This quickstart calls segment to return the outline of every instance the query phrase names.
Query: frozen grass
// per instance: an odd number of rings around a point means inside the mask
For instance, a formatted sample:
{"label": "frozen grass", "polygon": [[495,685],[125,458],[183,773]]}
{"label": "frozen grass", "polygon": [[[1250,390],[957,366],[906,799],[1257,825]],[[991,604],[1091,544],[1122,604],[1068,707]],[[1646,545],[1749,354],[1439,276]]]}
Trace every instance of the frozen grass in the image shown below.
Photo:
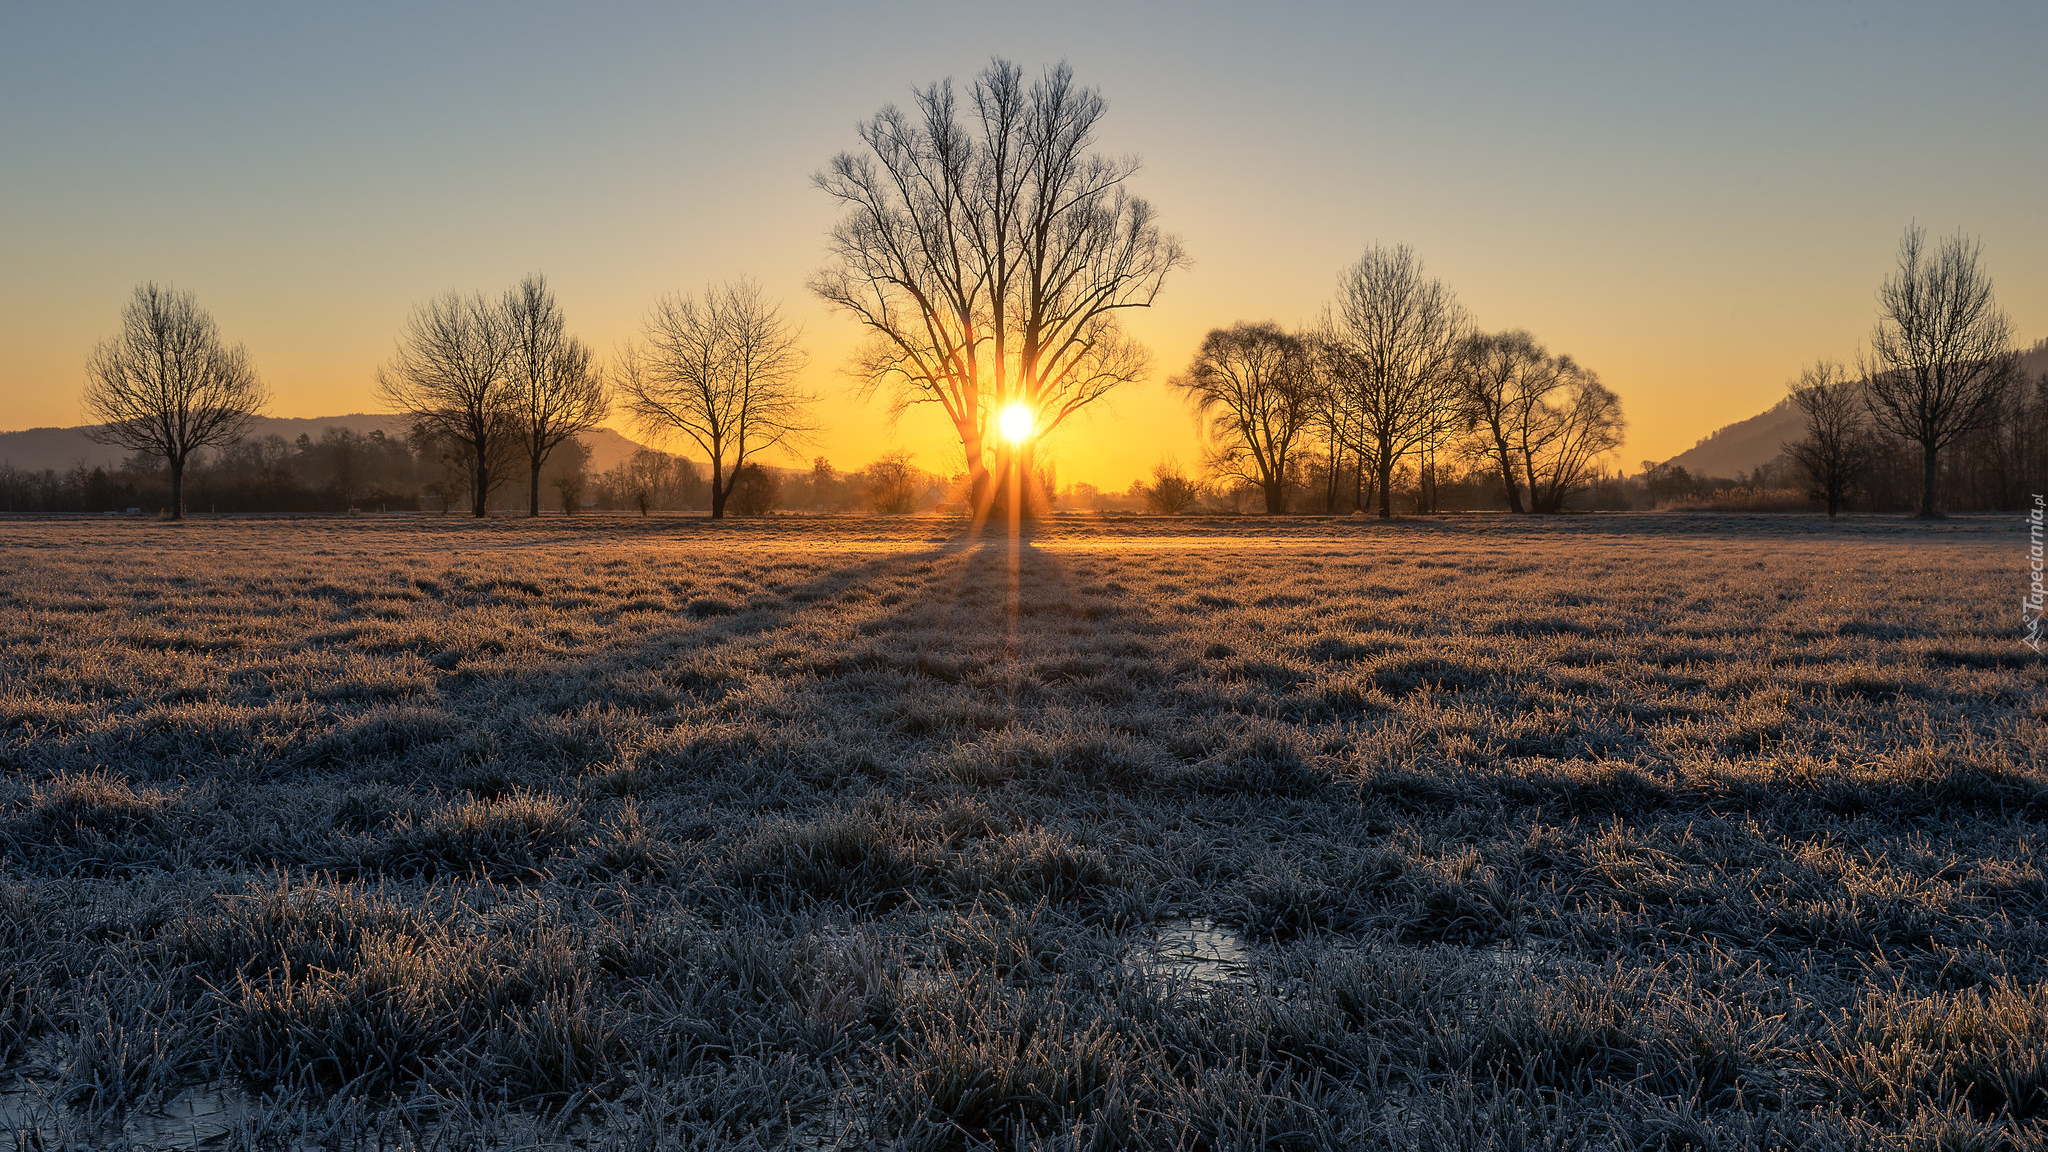
{"label": "frozen grass", "polygon": [[1606,1148],[2038,1148],[2048,1142],[2047,684],[2013,627],[2022,539],[2008,523],[1627,516],[1552,521],[1079,521],[980,546],[931,521],[426,523],[405,521],[0,524],[0,1129],[45,1146],[167,1145],[203,1102],[212,1147]]}

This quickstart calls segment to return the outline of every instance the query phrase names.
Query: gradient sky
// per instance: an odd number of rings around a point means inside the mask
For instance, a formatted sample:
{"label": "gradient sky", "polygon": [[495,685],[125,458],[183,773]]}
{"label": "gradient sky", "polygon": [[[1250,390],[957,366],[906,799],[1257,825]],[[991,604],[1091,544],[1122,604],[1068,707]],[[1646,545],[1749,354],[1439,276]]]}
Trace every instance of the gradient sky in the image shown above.
{"label": "gradient sky", "polygon": [[0,430],[78,423],[83,360],[143,278],[190,287],[258,361],[284,417],[374,410],[373,375],[413,303],[449,288],[501,290],[532,269],[550,275],[576,330],[604,350],[631,334],[656,294],[750,274],[803,323],[829,430],[816,448],[844,468],[902,446],[939,471],[957,466],[958,449],[929,414],[891,427],[881,405],[857,403],[841,370],[856,330],[806,295],[834,210],[808,177],[854,141],[853,124],[920,83],[970,75],[998,53],[1034,70],[1063,58],[1110,99],[1103,146],[1144,157],[1138,183],[1196,259],[1131,326],[1153,351],[1156,371],[1054,445],[1063,477],[1120,488],[1164,457],[1196,461],[1193,421],[1163,384],[1210,327],[1242,319],[1311,320],[1367,243],[1410,243],[1489,328],[1523,327],[1596,369],[1623,398],[1632,429],[1618,463],[1667,458],[1716,427],[1774,404],[1804,360],[1855,356],[1904,225],[1976,234],[2023,343],[2048,336],[2048,4],[2003,4],[974,4],[11,4],[0,9]]}

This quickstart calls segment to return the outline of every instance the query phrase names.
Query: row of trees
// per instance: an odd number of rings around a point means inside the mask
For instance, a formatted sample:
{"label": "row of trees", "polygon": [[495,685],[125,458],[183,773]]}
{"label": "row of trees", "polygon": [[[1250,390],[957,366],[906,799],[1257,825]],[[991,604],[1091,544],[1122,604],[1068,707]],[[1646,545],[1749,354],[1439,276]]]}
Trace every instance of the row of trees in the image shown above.
{"label": "row of trees", "polygon": [[1480,465],[1493,474],[1511,512],[1559,512],[1598,477],[1600,461],[1619,445],[1625,427],[1618,398],[1572,358],[1552,354],[1526,332],[1481,333],[1443,282],[1426,276],[1419,260],[1407,247],[1372,247],[1340,280],[1338,296],[1317,327],[1293,333],[1271,323],[1243,323],[1209,332],[1189,367],[1171,381],[1202,415],[1210,446],[1206,462],[1211,477],[1260,489],[1268,514],[1286,512],[1307,458],[1320,465],[1323,509],[1335,509],[1348,457],[1357,508],[1375,504],[1381,518],[1393,513],[1396,472],[1413,459],[1420,511],[1435,511],[1445,479]]}
{"label": "row of trees", "polygon": [[1930,252],[1923,229],[1910,225],[1901,241],[1896,266],[1878,290],[1879,317],[1855,378],[1838,362],[1819,360],[1789,387],[1804,418],[1806,436],[1785,447],[1831,518],[1911,452],[1919,467],[1918,516],[1927,518],[1942,514],[1942,483],[1953,472],[1992,482],[1998,504],[2016,501],[2021,479],[2048,479],[2041,438],[2048,415],[2048,376],[2030,382],[2024,377],[2009,318],[1996,304],[1991,278],[1983,266],[1981,244],[1959,234],[1942,240]]}
{"label": "row of trees", "polygon": [[[853,372],[870,395],[886,393],[895,410],[937,404],[960,440],[964,499],[977,515],[1026,515],[1047,505],[1052,485],[1036,446],[1073,416],[1148,372],[1148,354],[1122,327],[1125,312],[1151,306],[1187,253],[1130,185],[1139,163],[1094,148],[1107,102],[1060,64],[1028,82],[1019,67],[998,58],[959,93],[949,80],[916,91],[910,110],[888,106],[857,128],[862,148],[834,157],[814,182],[842,211],[812,290],[866,332]],[[1512,512],[1560,512],[1608,481],[1602,467],[1626,429],[1619,400],[1594,372],[1521,331],[1486,332],[1408,247],[1371,247],[1343,275],[1320,319],[1301,332],[1247,322],[1212,331],[1174,383],[1204,417],[1207,483],[1226,492],[1256,487],[1269,514],[1307,505],[1393,513],[1399,488],[1425,513],[1482,475]],[[483,516],[492,489],[523,465],[530,513],[538,516],[548,463],[620,405],[644,431],[694,450],[709,462],[701,493],[714,516],[774,501],[765,455],[799,448],[814,430],[798,332],[750,281],[656,300],[638,336],[605,365],[569,329],[546,280],[533,275],[501,296],[450,293],[416,308],[378,380],[381,398],[409,419],[409,443],[463,472],[471,511]],[[1881,438],[1914,443],[1922,454],[1922,515],[1935,514],[1943,455],[1990,428],[2018,386],[2008,324],[1994,305],[1974,247],[1959,240],[1928,256],[1915,228],[1881,296],[1882,319],[1858,383],[1825,366],[1796,386],[1810,433],[1792,452],[1834,509],[1855,488]],[[165,461],[174,516],[183,510],[185,468],[199,450],[235,443],[266,395],[243,349],[227,345],[194,300],[151,284],[137,290],[118,336],[93,353],[86,399],[103,439]],[[599,479],[599,499],[661,504],[694,483],[679,476]],[[875,465],[902,482],[866,482],[890,508],[906,503],[908,463]],[[559,485],[586,485],[577,468],[555,468]]]}
{"label": "row of trees", "polygon": [[[416,307],[377,379],[379,398],[406,419],[408,449],[462,475],[441,492],[462,491],[473,515],[485,516],[493,492],[523,468],[529,515],[540,515],[545,477],[551,476],[565,509],[575,507],[585,481],[578,439],[608,417],[616,395],[644,430],[695,445],[711,462],[705,492],[714,517],[740,492],[748,508],[762,505],[768,472],[746,469],[760,453],[801,440],[810,398],[794,386],[803,362],[795,331],[750,281],[659,300],[648,315],[644,343],[629,342],[609,370],[598,363],[589,346],[569,333],[562,307],[543,276],[531,275],[502,295],[450,292]],[[186,470],[210,450],[225,469],[269,396],[242,345],[229,345],[193,294],[146,282],[123,311],[121,335],[101,343],[90,356],[84,404],[94,422],[90,437],[163,462],[168,476],[167,515],[180,519],[187,505]],[[263,486],[276,495],[307,486],[292,475]],[[551,460],[580,454],[569,466],[550,468]],[[300,503],[310,492],[297,492],[286,504]]]}
{"label": "row of trees", "polygon": [[610,392],[588,346],[567,332],[565,314],[542,275],[531,275],[499,297],[451,292],[417,307],[399,341],[394,359],[377,373],[380,399],[408,418],[414,439],[445,444],[469,473],[472,515],[486,516],[488,496],[509,468],[523,463],[528,469],[529,515],[540,515],[543,468],[559,446],[596,427],[610,412]]}
{"label": "row of trees", "polygon": [[[465,455],[441,441],[330,427],[319,437],[260,436],[192,453],[183,472],[183,493],[192,506],[218,512],[447,511],[472,504],[474,477]],[[919,469],[908,454],[895,451],[856,471],[841,471],[820,455],[805,469],[777,469],[749,461],[728,487],[730,513],[759,516],[780,507],[806,511],[903,513],[925,510],[950,498],[959,482]],[[573,438],[556,447],[540,477],[544,503],[569,515],[585,508],[637,512],[707,510],[711,499],[706,469],[678,455],[644,448],[602,472],[592,472],[590,447]],[[171,472],[162,456],[139,451],[115,467],[79,465],[69,470],[27,471],[0,462],[0,513],[97,513],[130,509],[168,512],[172,493]],[[502,507],[496,494],[486,494],[491,506]]]}
{"label": "row of trees", "polygon": [[[609,392],[587,346],[568,334],[560,305],[542,277],[532,275],[499,298],[451,293],[416,308],[390,364],[378,372],[379,395],[408,418],[414,447],[435,446],[467,472],[473,512],[481,517],[492,489],[517,461],[529,467],[529,513],[539,515],[542,471],[558,447],[596,426],[609,411]],[[138,286],[123,313],[121,334],[100,343],[89,356],[83,404],[96,425],[88,433],[93,439],[161,460],[168,474],[168,516],[181,519],[186,509],[186,470],[207,449],[226,453],[241,442],[269,396],[243,345],[229,345],[194,295],[151,282]]]}

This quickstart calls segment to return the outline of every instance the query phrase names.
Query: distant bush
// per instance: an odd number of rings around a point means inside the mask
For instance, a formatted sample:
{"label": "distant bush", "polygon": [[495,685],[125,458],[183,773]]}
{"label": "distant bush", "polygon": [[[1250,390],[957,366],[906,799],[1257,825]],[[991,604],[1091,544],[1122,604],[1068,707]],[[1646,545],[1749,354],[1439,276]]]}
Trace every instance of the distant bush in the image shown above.
{"label": "distant bush", "polygon": [[742,465],[734,481],[728,506],[735,515],[750,517],[764,515],[777,506],[780,497],[781,483],[777,476],[755,462]]}
{"label": "distant bush", "polygon": [[1709,494],[1685,496],[1659,500],[1657,510],[1664,511],[1759,512],[1801,512],[1815,510],[1815,502],[1807,492],[1791,488],[1732,487],[1715,489]]}

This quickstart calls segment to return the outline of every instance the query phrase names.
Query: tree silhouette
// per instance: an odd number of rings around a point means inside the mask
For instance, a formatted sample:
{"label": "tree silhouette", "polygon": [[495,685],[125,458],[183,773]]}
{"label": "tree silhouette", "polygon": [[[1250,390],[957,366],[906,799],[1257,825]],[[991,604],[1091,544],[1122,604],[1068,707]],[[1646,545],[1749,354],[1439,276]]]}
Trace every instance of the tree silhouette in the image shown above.
{"label": "tree silhouette", "polygon": [[137,287],[123,312],[121,334],[98,343],[88,359],[83,405],[97,425],[85,433],[94,441],[163,457],[171,475],[170,519],[183,519],[185,471],[195,452],[203,448],[231,445],[245,436],[268,396],[242,345],[223,345],[214,318],[197,304],[196,295],[149,282]]}
{"label": "tree silhouette", "polygon": [[1355,448],[1377,477],[1379,517],[1391,517],[1391,482],[1399,460],[1434,435],[1453,399],[1457,353],[1469,326],[1466,312],[1442,281],[1425,277],[1421,262],[1406,245],[1390,249],[1374,245],[1341,276],[1338,295],[1320,341],[1335,402],[1350,414],[1345,427],[1358,438]]}
{"label": "tree silhouette", "polygon": [[626,405],[642,427],[656,433],[682,434],[704,451],[710,460],[711,515],[722,519],[746,463],[763,451],[801,441],[811,429],[806,416],[815,398],[800,390],[795,382],[806,360],[797,343],[798,333],[752,282],[744,280],[706,291],[701,299],[676,293],[660,299],[647,316],[645,348],[627,347],[621,356],[621,389]]}
{"label": "tree silhouette", "polygon": [[400,337],[393,360],[377,372],[379,398],[408,419],[413,440],[422,445],[446,443],[449,463],[463,469],[470,479],[473,517],[485,517],[490,491],[496,486],[521,433],[510,401],[507,368],[513,353],[513,334],[501,303],[477,293],[450,292],[417,307]]}
{"label": "tree silhouette", "polygon": [[1872,463],[1873,449],[1864,420],[1866,401],[1857,383],[1847,380],[1840,364],[1819,360],[1790,385],[1791,396],[1803,414],[1806,436],[1782,447],[1808,476],[1814,495],[1823,501],[1830,520],[1837,516],[1848,496]]}
{"label": "tree silhouette", "polygon": [[1286,512],[1288,469],[1296,443],[1315,417],[1317,409],[1311,355],[1305,342],[1271,323],[1241,324],[1208,333],[1188,369],[1169,383],[1186,393],[1204,418],[1213,449],[1209,460],[1213,472],[1260,487],[1268,515]]}
{"label": "tree silhouette", "polygon": [[567,332],[564,315],[544,276],[530,275],[506,295],[503,318],[509,329],[511,348],[507,368],[506,402],[512,411],[519,444],[529,466],[529,516],[540,515],[542,471],[556,448],[599,425],[610,409],[609,392],[601,375],[593,370],[591,350]]}
{"label": "tree silhouette", "polygon": [[[854,368],[870,390],[888,388],[897,411],[925,402],[940,405],[961,441],[977,516],[986,514],[1010,476],[1030,490],[1032,445],[1071,416],[1146,372],[1146,354],[1121,328],[1120,312],[1151,305],[1169,273],[1185,262],[1180,242],[1159,229],[1152,206],[1126,189],[1138,162],[1099,155],[1092,148],[1107,103],[1096,90],[1078,86],[1064,63],[1027,86],[1018,67],[999,58],[973,80],[963,109],[949,80],[918,91],[909,113],[891,105],[857,128],[866,152],[836,156],[814,181],[845,210],[831,237],[833,262],[812,281],[813,291],[863,324],[870,337]],[[1033,415],[1031,436],[992,444],[992,421],[1014,404]]]}
{"label": "tree silhouette", "polygon": [[1933,254],[1926,253],[1924,231],[1916,225],[1908,227],[1900,246],[1895,273],[1884,281],[1879,292],[1880,318],[1873,335],[1865,375],[1871,416],[1880,428],[1922,447],[1922,490],[1918,515],[1926,519],[1940,515],[1937,497],[1938,459],[1943,448],[1992,420],[2008,390],[2017,382],[2018,357],[2007,316],[1995,304],[1991,280],[1981,263],[1981,243],[1959,235],[1943,240]]}

